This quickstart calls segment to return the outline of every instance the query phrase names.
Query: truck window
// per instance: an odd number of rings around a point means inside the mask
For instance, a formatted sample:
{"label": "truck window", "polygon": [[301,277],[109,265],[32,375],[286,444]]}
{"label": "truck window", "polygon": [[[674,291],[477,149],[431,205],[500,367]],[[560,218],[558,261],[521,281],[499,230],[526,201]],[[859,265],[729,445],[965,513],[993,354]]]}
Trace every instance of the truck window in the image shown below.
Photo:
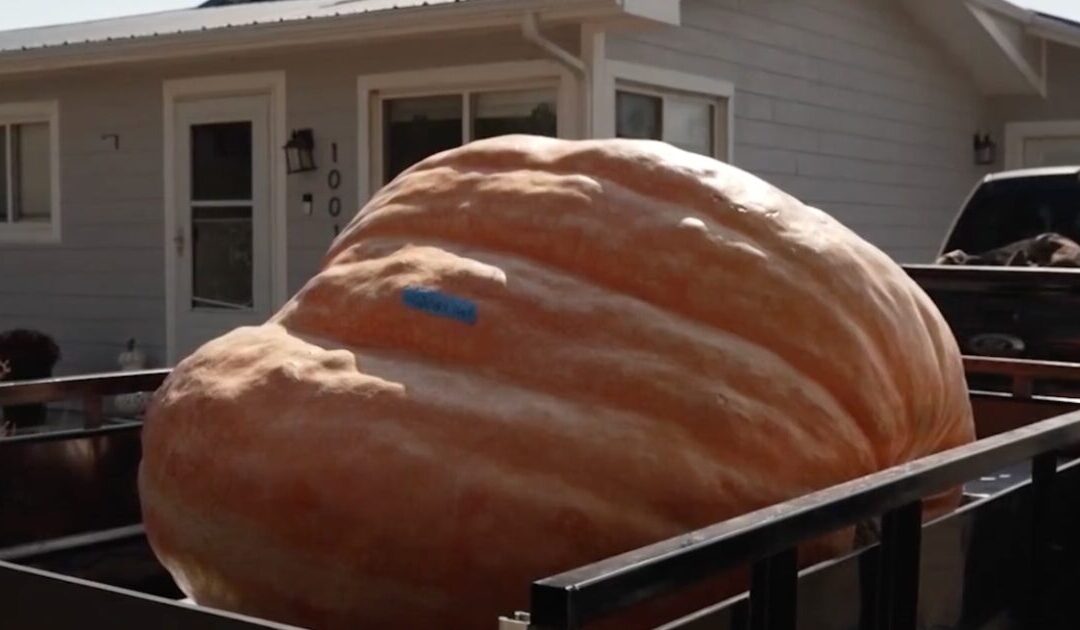
{"label": "truck window", "polygon": [[970,254],[977,254],[1046,232],[1056,232],[1073,240],[1080,241],[1080,180],[1075,174],[1063,175],[1022,177],[992,181],[980,186],[964,209],[943,251],[960,249]]}

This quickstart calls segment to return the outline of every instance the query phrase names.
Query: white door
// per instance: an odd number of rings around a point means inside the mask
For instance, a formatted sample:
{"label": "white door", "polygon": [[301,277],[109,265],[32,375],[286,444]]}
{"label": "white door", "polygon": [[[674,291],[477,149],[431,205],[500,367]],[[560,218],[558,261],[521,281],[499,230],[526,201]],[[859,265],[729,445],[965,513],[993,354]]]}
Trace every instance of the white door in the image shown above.
{"label": "white door", "polygon": [[1057,120],[1055,121],[1031,121],[1007,123],[1005,127],[1006,143],[1006,169],[1080,165],[1080,120]]}
{"label": "white door", "polygon": [[1024,139],[1024,167],[1068,166],[1080,164],[1080,134],[1071,136],[1037,137],[1029,137]]}
{"label": "white door", "polygon": [[205,342],[239,326],[261,323],[271,314],[271,258],[269,96],[246,96],[178,102],[175,107],[174,204],[172,242],[165,244],[175,251],[173,355],[178,361]]}

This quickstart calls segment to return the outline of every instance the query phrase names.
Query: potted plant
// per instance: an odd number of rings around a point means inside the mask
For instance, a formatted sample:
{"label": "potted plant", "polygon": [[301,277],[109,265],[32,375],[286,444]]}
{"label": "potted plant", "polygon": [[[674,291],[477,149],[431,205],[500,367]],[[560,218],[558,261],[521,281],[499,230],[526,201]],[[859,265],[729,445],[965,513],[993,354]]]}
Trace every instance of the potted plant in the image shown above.
{"label": "potted plant", "polygon": [[[27,329],[11,329],[0,334],[0,380],[7,381],[43,379],[51,377],[53,369],[60,358],[60,349],[51,337],[39,331]],[[3,406],[3,421],[15,427],[40,424],[45,421],[46,413],[45,404],[31,404]]]}

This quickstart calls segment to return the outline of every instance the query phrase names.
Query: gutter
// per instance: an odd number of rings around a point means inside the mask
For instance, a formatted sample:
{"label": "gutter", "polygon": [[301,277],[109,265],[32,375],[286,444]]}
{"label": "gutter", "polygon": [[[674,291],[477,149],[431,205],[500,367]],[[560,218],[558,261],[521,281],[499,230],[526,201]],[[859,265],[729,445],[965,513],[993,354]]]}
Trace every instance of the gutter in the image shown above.
{"label": "gutter", "polygon": [[583,80],[587,74],[587,69],[583,61],[545,37],[540,33],[537,14],[533,11],[523,15],[521,26],[524,39],[536,45],[547,53],[553,58],[577,74]]}
{"label": "gutter", "polygon": [[584,61],[561,47],[553,41],[544,37],[539,28],[539,18],[535,12],[529,12],[522,15],[521,26],[522,37],[527,41],[535,45],[559,63],[575,74],[581,84],[579,108],[579,118],[583,124],[583,133],[585,137],[592,137],[591,123],[593,106],[592,85],[595,80]]}

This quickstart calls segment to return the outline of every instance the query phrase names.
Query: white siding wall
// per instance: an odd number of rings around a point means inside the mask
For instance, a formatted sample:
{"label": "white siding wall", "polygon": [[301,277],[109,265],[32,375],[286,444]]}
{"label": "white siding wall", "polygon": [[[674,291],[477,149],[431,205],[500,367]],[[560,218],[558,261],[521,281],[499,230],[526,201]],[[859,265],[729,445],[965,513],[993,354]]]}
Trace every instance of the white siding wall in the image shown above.
{"label": "white siding wall", "polygon": [[[342,212],[336,221],[343,227],[356,212],[357,79],[358,75],[542,57],[515,32],[488,32],[484,35],[289,52],[163,65],[131,65],[120,68],[61,73],[30,79],[0,79],[0,102],[58,99],[60,107],[63,243],[20,245],[0,242],[0,328],[33,327],[54,335],[64,354],[58,373],[72,373],[116,369],[115,359],[127,338],[135,336],[158,366],[165,355],[165,289],[164,262],[162,82],[166,79],[233,73],[285,70],[287,85],[287,129],[310,127],[315,132],[320,170],[288,177],[288,291],[290,295],[311,277],[332,238],[334,221],[325,210],[331,191],[326,181],[331,164],[331,143],[337,142]],[[564,46],[576,51],[577,33],[556,32],[551,34]],[[311,217],[301,213],[301,194],[313,193],[316,210]],[[118,151],[102,134],[120,134]]]}
{"label": "white siding wall", "polygon": [[959,203],[981,173],[972,163],[972,135],[982,121],[982,100],[972,84],[892,0],[684,0],[683,27],[611,38],[608,54],[611,58],[671,68],[732,81],[735,85],[734,163],[837,217],[902,262],[925,262],[933,255]]}
{"label": "white siding wall", "polygon": [[[115,359],[127,337],[136,337],[154,355],[160,355],[164,337],[161,175],[161,85],[120,73],[61,74],[45,82],[0,82],[0,102],[59,99],[62,244],[0,244],[0,330],[18,326],[37,328],[55,336],[63,354],[60,372],[117,369]],[[120,134],[119,151],[102,134]]]}

